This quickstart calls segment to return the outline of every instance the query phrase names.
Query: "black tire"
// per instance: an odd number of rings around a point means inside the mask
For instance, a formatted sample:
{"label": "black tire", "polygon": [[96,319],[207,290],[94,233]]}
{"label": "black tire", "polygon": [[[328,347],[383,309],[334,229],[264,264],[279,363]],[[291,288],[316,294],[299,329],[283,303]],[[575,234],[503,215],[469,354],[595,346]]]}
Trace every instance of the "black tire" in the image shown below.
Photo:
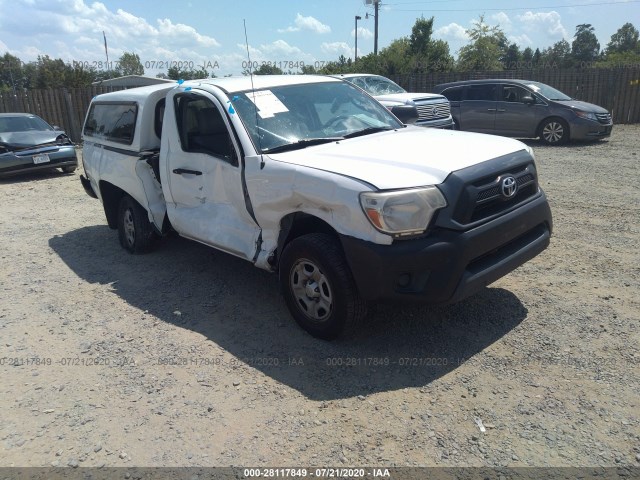
{"label": "black tire", "polygon": [[120,202],[118,212],[118,229],[120,244],[131,253],[139,254],[148,252],[152,247],[156,237],[146,211],[141,205],[128,195],[124,195]]}
{"label": "black tire", "polygon": [[550,118],[543,121],[539,129],[539,136],[541,141],[547,145],[562,145],[568,142],[570,134],[567,122],[560,118]]}
{"label": "black tire", "polygon": [[65,166],[61,167],[62,172],[67,174],[75,172],[77,168],[77,166],[73,165],[67,165],[69,166]]}
{"label": "black tire", "polygon": [[347,331],[352,331],[355,327],[366,315],[366,302],[360,297],[348,265],[337,240],[327,234],[309,234],[294,239],[285,248],[280,261],[279,278],[285,301],[291,314],[299,325],[314,337],[326,340],[334,339]]}

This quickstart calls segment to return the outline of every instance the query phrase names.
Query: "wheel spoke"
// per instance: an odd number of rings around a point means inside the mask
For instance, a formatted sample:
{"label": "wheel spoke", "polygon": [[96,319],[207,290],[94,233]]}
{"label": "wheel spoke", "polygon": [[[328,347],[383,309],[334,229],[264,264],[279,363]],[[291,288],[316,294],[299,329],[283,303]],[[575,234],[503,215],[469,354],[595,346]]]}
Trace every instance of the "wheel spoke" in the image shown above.
{"label": "wheel spoke", "polygon": [[332,311],[333,302],[331,289],[328,280],[318,266],[310,260],[305,259],[301,259],[293,265],[290,271],[289,285],[292,293],[300,310],[311,319],[317,321],[324,321],[329,317]]}

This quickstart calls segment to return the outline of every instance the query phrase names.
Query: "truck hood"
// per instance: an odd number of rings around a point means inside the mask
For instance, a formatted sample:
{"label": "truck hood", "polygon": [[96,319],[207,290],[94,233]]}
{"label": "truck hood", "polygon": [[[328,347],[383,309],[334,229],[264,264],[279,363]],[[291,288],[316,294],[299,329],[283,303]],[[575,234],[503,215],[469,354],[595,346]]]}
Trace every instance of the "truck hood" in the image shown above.
{"label": "truck hood", "polygon": [[398,131],[390,131],[358,137],[287,152],[264,155],[273,160],[318,169],[361,180],[381,190],[415,187],[442,183],[451,172],[498,157],[523,150],[527,147],[519,141],[498,136],[409,126]]}
{"label": "truck hood", "polygon": [[421,93],[411,93],[407,92],[405,93],[389,94],[377,95],[373,97],[380,102],[392,102],[398,104],[412,104],[415,102],[435,101],[434,100],[446,101],[445,97],[439,94]]}

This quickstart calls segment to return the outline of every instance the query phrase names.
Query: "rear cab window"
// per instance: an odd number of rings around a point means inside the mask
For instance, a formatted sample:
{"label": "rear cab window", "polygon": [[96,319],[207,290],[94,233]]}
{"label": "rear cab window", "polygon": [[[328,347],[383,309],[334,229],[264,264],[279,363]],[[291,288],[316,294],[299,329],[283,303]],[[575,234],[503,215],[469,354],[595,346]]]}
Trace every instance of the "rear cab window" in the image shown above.
{"label": "rear cab window", "polygon": [[129,145],[133,142],[138,111],[138,105],[134,102],[96,102],[91,105],[84,127],[83,132],[84,136],[96,138]]}

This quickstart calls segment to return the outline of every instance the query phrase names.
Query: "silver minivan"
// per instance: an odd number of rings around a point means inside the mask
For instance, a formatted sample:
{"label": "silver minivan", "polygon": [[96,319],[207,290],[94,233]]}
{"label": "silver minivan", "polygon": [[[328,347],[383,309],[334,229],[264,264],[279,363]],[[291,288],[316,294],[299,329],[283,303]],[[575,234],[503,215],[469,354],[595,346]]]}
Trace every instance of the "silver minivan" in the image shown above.
{"label": "silver minivan", "polygon": [[487,79],[455,82],[438,85],[432,90],[447,97],[451,104],[452,115],[458,129],[468,131],[522,138],[530,138],[539,137],[544,143],[554,145],[563,144],[570,140],[591,140],[610,136],[613,124],[611,114],[605,109],[596,105],[574,99],[548,85],[534,81],[510,79]]}

